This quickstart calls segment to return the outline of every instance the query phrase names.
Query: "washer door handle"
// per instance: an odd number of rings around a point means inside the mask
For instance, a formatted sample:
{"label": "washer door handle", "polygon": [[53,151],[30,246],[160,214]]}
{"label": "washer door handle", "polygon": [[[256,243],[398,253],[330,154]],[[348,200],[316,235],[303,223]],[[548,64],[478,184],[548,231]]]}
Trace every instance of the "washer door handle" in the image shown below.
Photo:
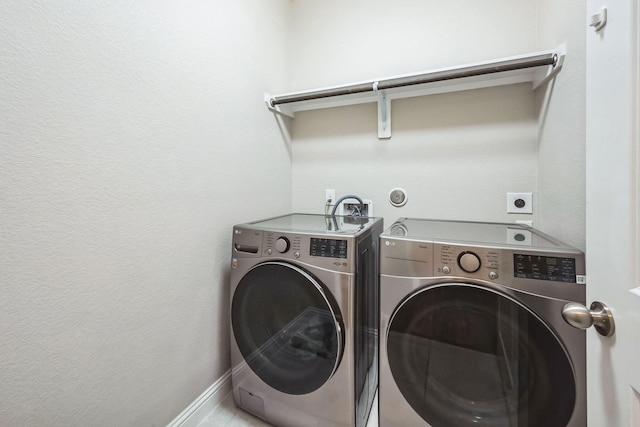
{"label": "washer door handle", "polygon": [[615,332],[615,324],[613,314],[605,304],[598,301],[594,301],[589,308],[579,303],[574,302],[565,304],[562,310],[562,315],[565,321],[572,326],[581,329],[587,329],[593,325],[598,333],[607,337],[613,336]]}

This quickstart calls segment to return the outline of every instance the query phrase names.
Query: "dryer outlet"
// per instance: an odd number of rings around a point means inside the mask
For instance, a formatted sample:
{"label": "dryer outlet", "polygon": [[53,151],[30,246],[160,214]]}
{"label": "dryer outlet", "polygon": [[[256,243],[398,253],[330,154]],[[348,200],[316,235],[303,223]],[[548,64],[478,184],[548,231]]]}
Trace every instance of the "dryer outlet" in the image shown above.
{"label": "dryer outlet", "polygon": [[507,193],[507,213],[533,214],[532,193]]}

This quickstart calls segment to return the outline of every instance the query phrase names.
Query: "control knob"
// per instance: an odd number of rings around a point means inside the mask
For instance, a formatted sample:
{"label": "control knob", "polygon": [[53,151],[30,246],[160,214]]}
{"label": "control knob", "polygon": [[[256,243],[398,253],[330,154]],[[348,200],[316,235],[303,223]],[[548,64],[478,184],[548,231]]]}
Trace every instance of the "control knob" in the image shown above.
{"label": "control knob", "polygon": [[458,264],[461,269],[468,273],[473,273],[479,270],[481,264],[480,259],[475,253],[471,252],[462,252],[458,257]]}
{"label": "control knob", "polygon": [[290,247],[290,243],[288,239],[285,237],[281,237],[276,240],[275,245],[275,249],[280,253],[284,253],[288,251]]}

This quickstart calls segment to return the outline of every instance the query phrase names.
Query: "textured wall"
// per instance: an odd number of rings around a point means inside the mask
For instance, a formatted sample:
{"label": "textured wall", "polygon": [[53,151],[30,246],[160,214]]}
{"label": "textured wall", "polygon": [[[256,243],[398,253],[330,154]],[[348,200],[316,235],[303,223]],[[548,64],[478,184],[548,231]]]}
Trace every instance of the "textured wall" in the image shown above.
{"label": "textured wall", "polygon": [[165,425],[228,369],[228,266],[232,223],[288,212],[291,205],[290,147],[262,102],[264,90],[284,90],[289,1],[139,1],[85,2],[4,0],[0,20],[0,337],[0,426]]}

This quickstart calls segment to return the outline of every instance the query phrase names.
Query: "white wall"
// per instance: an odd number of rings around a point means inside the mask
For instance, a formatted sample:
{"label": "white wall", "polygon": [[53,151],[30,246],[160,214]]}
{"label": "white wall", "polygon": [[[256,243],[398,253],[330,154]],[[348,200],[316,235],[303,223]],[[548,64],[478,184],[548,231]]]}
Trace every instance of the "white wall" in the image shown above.
{"label": "white wall", "polygon": [[290,147],[262,102],[264,90],[285,90],[289,0],[86,2],[6,0],[0,19],[0,256],[0,426],[165,425],[228,369],[228,264],[232,223],[288,212],[291,206]]}
{"label": "white wall", "polygon": [[[556,156],[560,150],[574,150],[584,144],[578,108],[582,96],[579,77],[570,90],[555,97],[553,108],[562,110],[570,97],[571,111],[547,118],[547,124],[539,124],[540,99],[549,89],[533,92],[530,85],[517,85],[392,101],[392,136],[390,140],[378,140],[375,103],[297,113],[292,125],[293,145],[293,207],[297,211],[322,212],[325,188],[335,188],[338,195],[354,193],[373,200],[374,215],[384,217],[387,226],[400,216],[515,222],[520,219],[529,221],[583,248],[583,177],[577,176],[584,163],[580,154],[564,161],[564,171],[558,174]],[[551,14],[551,1],[541,13],[537,2],[508,0],[440,2],[426,2],[417,0],[387,1],[295,0],[294,4],[294,33],[292,49],[292,90],[302,90],[366,80],[555,48],[563,42],[582,42],[559,31],[544,35],[546,14]],[[534,215],[506,214],[506,192],[532,192],[534,196]],[[567,221],[551,226],[563,210],[554,205],[555,198],[570,192],[570,204],[574,222]],[[389,191],[395,187],[403,187],[409,195],[409,202],[402,208],[393,208],[388,201]],[[546,148],[553,128],[557,139],[570,140],[567,148]],[[561,9],[560,25],[574,25],[565,31],[574,36],[578,30],[574,18],[561,16],[566,11]],[[572,63],[560,74],[564,80],[572,81],[572,73],[582,67]],[[538,143],[539,128],[546,132],[543,144]],[[574,13],[572,8],[563,3],[567,13]],[[560,186],[552,188],[556,179],[563,181]]]}
{"label": "white wall", "polygon": [[[335,188],[338,196],[353,193],[372,200],[374,215],[384,217],[387,227],[400,216],[473,220],[513,220],[506,215],[506,192],[511,191],[536,191],[536,129],[535,110],[530,88],[525,85],[514,86],[392,101],[392,137],[390,141],[377,140],[376,105],[372,104],[296,114],[293,147],[294,159],[293,172],[294,210],[323,212],[324,188]],[[396,187],[402,187],[408,194],[408,203],[400,208],[392,207],[388,201],[389,190]]]}
{"label": "white wall", "polygon": [[[385,217],[385,225],[402,216],[498,221],[514,221],[519,218],[506,214],[506,193],[510,191],[537,192],[536,129],[537,123],[534,94],[526,84],[392,101],[392,138],[386,141],[377,139],[376,105],[370,104],[298,113],[293,123],[293,202],[295,210],[321,212],[325,188],[335,188],[338,195],[353,193],[373,200],[374,215]],[[535,2],[509,0],[442,2],[407,0],[396,2],[343,1],[334,0],[319,2],[302,0],[294,2],[294,52],[299,61],[293,64],[294,89],[306,89],[462,64],[535,51],[536,33]],[[403,187],[410,197],[403,208],[393,208],[388,201],[389,191],[395,187]]]}
{"label": "white wall", "polygon": [[524,53],[534,49],[536,32],[535,19],[536,3],[524,0],[493,0],[481,2],[470,0],[449,1],[393,0],[325,0],[295,0],[293,4],[294,16],[294,35],[291,48],[292,90],[300,90],[418,71]]}
{"label": "white wall", "polygon": [[537,38],[539,47],[547,46],[562,42],[567,44],[567,52],[565,64],[553,83],[546,91],[539,91],[537,101],[539,113],[539,141],[538,160],[539,164],[538,197],[538,226],[551,234],[571,243],[580,249],[585,250],[585,218],[586,213],[585,180],[585,137],[586,49],[585,45],[586,21],[585,3],[571,0],[539,0],[538,16],[539,29]]}

